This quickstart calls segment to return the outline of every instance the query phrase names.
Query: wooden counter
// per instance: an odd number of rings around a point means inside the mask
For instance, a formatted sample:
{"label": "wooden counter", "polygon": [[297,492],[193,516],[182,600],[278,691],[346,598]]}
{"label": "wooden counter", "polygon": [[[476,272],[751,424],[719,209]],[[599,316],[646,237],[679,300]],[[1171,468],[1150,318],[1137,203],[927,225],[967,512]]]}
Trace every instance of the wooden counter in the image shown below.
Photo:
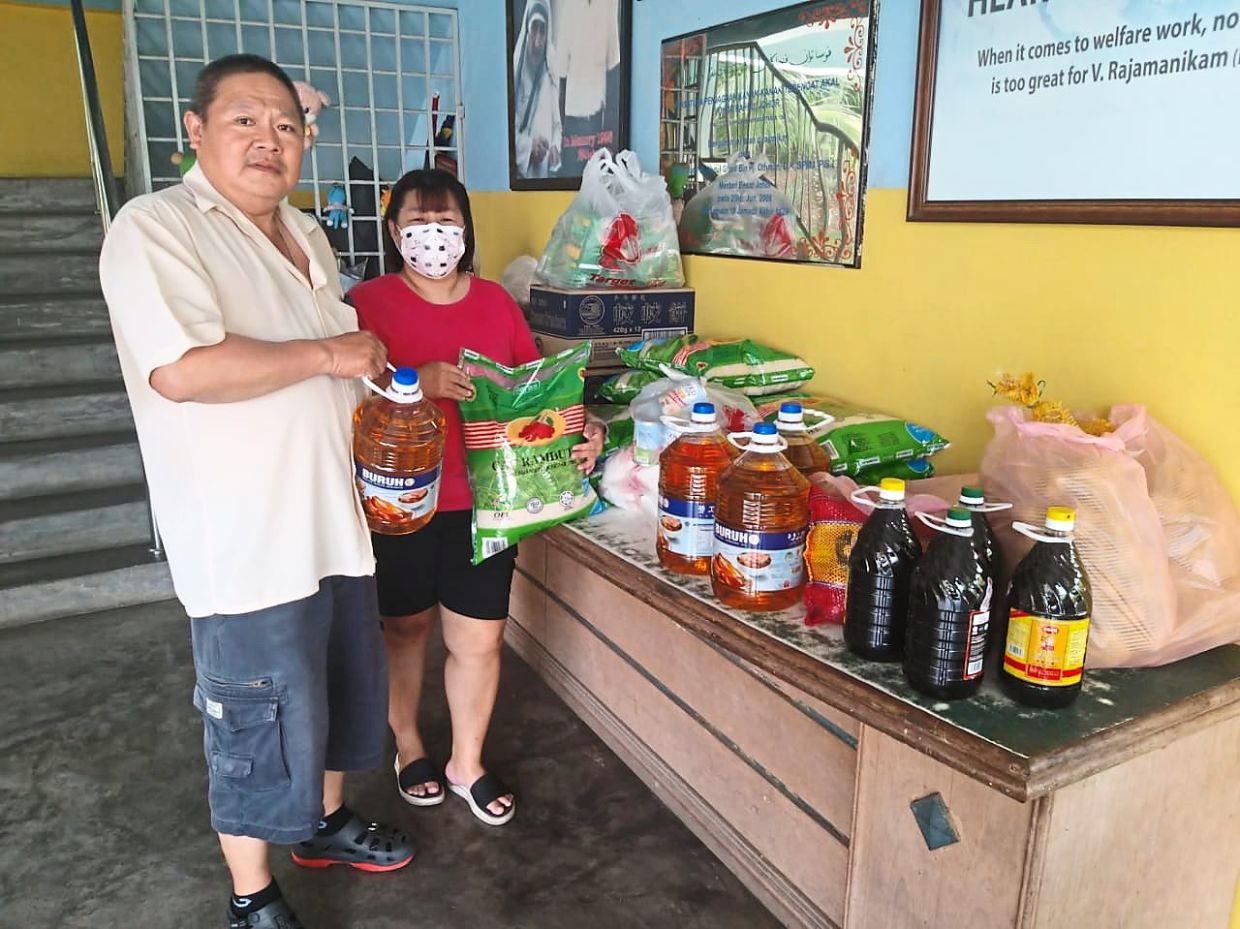
{"label": "wooden counter", "polygon": [[857,929],[1046,927],[1195,929],[1226,926],[1240,869],[1240,647],[1225,647],[1164,669],[1088,672],[1082,697],[1067,710],[1039,712],[1010,702],[988,681],[976,698],[948,704],[924,698],[907,688],[898,665],[869,663],[846,652],[838,627],[804,627],[802,609],[760,616],[729,610],[711,598],[708,581],[667,575],[658,568],[647,522],[616,511],[522,542],[509,625],[510,643],[786,925]]}

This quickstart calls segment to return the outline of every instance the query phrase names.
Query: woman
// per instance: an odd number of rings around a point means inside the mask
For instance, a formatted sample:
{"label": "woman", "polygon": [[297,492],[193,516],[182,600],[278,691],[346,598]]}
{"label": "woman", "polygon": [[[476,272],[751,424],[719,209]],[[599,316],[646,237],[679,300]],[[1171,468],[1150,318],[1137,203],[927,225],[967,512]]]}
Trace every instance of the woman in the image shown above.
{"label": "woman", "polygon": [[[498,690],[501,650],[516,552],[512,548],[472,566],[470,515],[472,505],[458,402],[472,395],[472,382],[457,366],[460,350],[466,346],[510,367],[541,357],[519,308],[500,286],[471,274],[475,235],[467,191],[455,177],[439,169],[409,172],[394,185],[386,210],[388,274],[356,286],[349,292],[362,328],[372,332],[385,344],[392,364],[417,368],[423,392],[441,408],[446,418],[446,444],[438,511],[425,528],[408,536],[373,535],[377,580],[389,669],[389,722],[398,745],[395,765],[401,797],[414,806],[434,806],[445,800],[445,786],[466,800],[475,816],[492,826],[507,823],[516,811],[513,792],[482,766],[482,748]],[[444,675],[452,729],[451,755],[442,771],[426,754],[417,723],[428,638],[436,615],[441,619],[448,653]],[[602,445],[603,428],[591,421],[573,455],[584,472],[592,469]]]}
{"label": "woman", "polygon": [[559,82],[552,77],[548,66],[549,8],[546,0],[528,0],[524,12],[522,25],[514,48],[513,71],[516,164],[519,176],[525,178],[545,178],[558,171],[561,163],[562,130],[559,108]]}

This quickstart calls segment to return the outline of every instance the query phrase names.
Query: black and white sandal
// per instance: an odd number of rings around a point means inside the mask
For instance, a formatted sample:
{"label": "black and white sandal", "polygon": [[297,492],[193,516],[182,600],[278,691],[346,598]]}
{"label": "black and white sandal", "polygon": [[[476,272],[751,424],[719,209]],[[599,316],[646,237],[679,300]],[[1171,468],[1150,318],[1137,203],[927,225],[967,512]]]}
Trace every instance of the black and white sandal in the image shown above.
{"label": "black and white sandal", "polygon": [[502,797],[513,793],[511,789],[491,773],[486,773],[468,787],[448,782],[448,789],[454,794],[464,799],[468,804],[473,815],[481,821],[491,826],[501,826],[510,821],[515,813],[515,797],[512,805],[499,815],[493,814],[487,809],[488,805]]}
{"label": "black and white sandal", "polygon": [[[428,807],[442,804],[446,797],[444,775],[437,765],[427,757],[420,758],[401,768],[399,753],[394,760],[394,770],[396,774],[398,788],[401,798],[410,805],[421,807]],[[410,793],[408,788],[433,782],[438,785],[438,791],[420,796]]]}

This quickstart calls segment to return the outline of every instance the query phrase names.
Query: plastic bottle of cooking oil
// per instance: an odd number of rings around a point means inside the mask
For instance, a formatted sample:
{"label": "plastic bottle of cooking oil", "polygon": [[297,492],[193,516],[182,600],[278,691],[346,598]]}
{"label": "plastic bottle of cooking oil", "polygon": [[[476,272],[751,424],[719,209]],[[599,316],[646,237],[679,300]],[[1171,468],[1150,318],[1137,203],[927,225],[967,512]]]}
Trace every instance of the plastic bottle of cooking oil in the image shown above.
{"label": "plastic bottle of cooking oil", "polygon": [[1075,511],[1066,507],[1050,507],[1045,517],[1045,532],[1017,521],[1012,528],[1035,540],[1035,545],[1015,569],[1008,593],[1009,613],[1000,683],[1005,693],[1018,702],[1034,707],[1057,708],[1071,705],[1081,690],[1092,603],[1088,578],[1074,545]]}
{"label": "plastic bottle of cooking oil", "polygon": [[781,452],[787,445],[779,438],[775,425],[764,423],[756,425],[747,445],[738,442],[744,433],[728,437],[744,453],[720,476],[715,517],[715,553],[711,560],[712,587],[717,598],[727,606],[757,612],[773,611],[789,608],[801,600],[804,583],[804,549],[809,520],[809,483]]}
{"label": "plastic bottle of cooking oil", "polygon": [[989,631],[993,581],[982,556],[975,547],[973,514],[963,507],[952,507],[944,519],[918,513],[923,522],[935,529],[937,533],[912,573],[902,667],[909,684],[919,692],[940,699],[957,699],[973,695],[981,685]]}
{"label": "plastic bottle of cooking oil", "polygon": [[[781,405],[777,415],[776,423],[779,434],[787,443],[787,449],[783,454],[801,473],[807,477],[815,473],[829,473],[831,462],[826,450],[817,442],[812,433],[811,427],[807,425],[805,412],[799,403],[788,402]],[[829,422],[831,418],[825,414],[815,414],[825,418],[823,422]]]}
{"label": "plastic bottle of cooking oil", "polygon": [[354,412],[353,450],[357,485],[369,526],[373,532],[390,535],[405,535],[416,531],[429,523],[437,508],[445,440],[445,419],[439,408],[422,394],[417,373],[413,368],[401,367],[393,374],[390,386],[383,388],[365,380],[376,395],[367,397]]}
{"label": "plastic bottle of cooking oil", "polygon": [[[921,555],[921,547],[914,533],[905,508],[905,482],[895,478],[884,478],[879,484],[879,498],[876,507],[858,532],[849,559],[849,578],[846,603],[844,637],[848,648],[862,657],[880,661],[899,661],[903,650],[908,604],[909,586],[914,568]],[[866,492],[860,489],[854,496]]]}
{"label": "plastic bottle of cooking oil", "polygon": [[714,530],[718,478],[735,458],[734,451],[719,427],[713,403],[694,403],[689,428],[661,453],[659,461],[659,509],[656,540],[657,555],[664,568],[675,573],[694,575],[708,575],[714,547]]}

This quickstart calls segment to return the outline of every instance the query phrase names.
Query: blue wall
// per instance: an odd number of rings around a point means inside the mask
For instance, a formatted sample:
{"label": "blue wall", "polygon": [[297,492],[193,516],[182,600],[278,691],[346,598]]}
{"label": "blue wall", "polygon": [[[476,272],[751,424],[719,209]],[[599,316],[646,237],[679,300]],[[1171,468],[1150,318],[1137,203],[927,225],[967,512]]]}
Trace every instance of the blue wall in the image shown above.
{"label": "blue wall", "polygon": [[[508,190],[506,6],[505,0],[460,0],[465,135],[466,181],[473,190]],[[920,4],[910,0],[886,0],[879,15],[877,67],[870,147],[869,187],[875,188],[902,188],[907,186]],[[665,38],[791,4],[781,0],[633,0],[633,54],[631,111],[631,141],[646,167],[657,165],[660,43]]]}

